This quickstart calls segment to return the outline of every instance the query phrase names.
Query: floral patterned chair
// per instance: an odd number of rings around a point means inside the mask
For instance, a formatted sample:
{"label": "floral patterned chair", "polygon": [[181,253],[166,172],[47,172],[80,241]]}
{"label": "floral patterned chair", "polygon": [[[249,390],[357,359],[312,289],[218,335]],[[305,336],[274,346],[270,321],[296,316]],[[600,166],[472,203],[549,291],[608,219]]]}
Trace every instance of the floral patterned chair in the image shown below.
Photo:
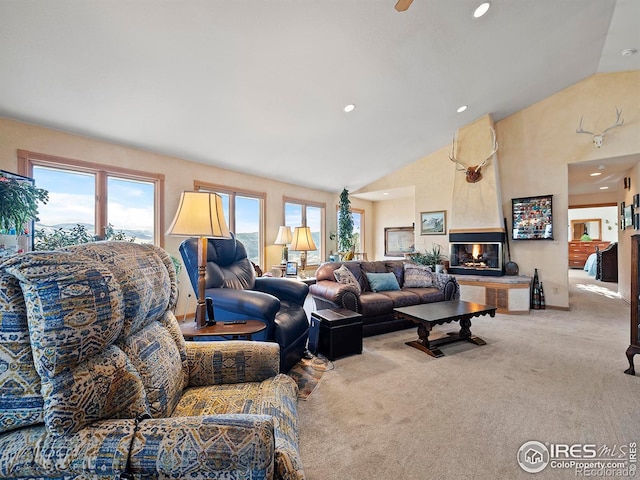
{"label": "floral patterned chair", "polygon": [[112,479],[117,478],[151,478],[304,479],[299,456],[297,424],[297,385],[287,376],[279,373],[279,349],[276,343],[231,341],[227,342],[185,342],[172,311],[177,295],[175,271],[169,255],[158,247],[124,242],[101,242],[46,252],[34,252],[11,257],[0,263],[0,478]]}

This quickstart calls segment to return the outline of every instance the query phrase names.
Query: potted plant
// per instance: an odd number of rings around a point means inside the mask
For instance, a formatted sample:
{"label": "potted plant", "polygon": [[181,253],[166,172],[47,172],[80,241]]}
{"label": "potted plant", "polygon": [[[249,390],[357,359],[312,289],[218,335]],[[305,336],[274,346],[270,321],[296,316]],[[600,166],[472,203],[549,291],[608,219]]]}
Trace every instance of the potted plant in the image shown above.
{"label": "potted plant", "polygon": [[350,207],[351,205],[348,189],[344,188],[340,195],[338,215],[338,249],[343,257],[343,261],[351,252],[351,257],[353,256],[353,252],[355,247],[353,231],[354,225]]}
{"label": "potted plant", "polygon": [[4,234],[2,244],[17,245],[18,237],[24,233],[29,224],[33,220],[38,220],[38,202],[45,203],[48,201],[48,193],[45,189],[38,188],[30,181],[8,177],[0,172],[0,234]]}
{"label": "potted plant", "polygon": [[430,266],[434,272],[440,273],[443,269],[443,262],[448,258],[441,253],[441,247],[439,244],[433,243],[430,251],[425,249],[425,253],[417,252],[407,255],[409,259],[416,264]]}

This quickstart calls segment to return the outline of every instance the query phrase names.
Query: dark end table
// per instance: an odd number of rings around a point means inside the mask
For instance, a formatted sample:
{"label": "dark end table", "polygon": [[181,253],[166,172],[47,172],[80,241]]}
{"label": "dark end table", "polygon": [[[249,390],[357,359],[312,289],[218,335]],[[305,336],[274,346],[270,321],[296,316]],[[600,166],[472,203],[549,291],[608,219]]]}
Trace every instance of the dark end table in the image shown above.
{"label": "dark end table", "polygon": [[236,340],[241,339],[252,340],[252,336],[266,328],[266,324],[257,320],[246,320],[245,324],[230,324],[226,325],[224,321],[219,321],[214,325],[204,327],[200,329],[196,329],[196,325],[195,321],[191,322],[180,323],[180,328],[185,340],[192,340],[196,337],[211,336],[220,336]]}
{"label": "dark end table", "polygon": [[[461,340],[465,340],[478,345],[486,345],[485,341],[470,332],[471,318],[488,314],[494,318],[497,307],[457,300],[451,301],[437,302],[393,309],[396,317],[407,319],[417,324],[418,340],[405,343],[409,345],[437,358],[445,355],[437,346]],[[430,341],[429,336],[433,326],[448,323],[456,321],[460,321],[460,332],[451,332],[445,337]]]}

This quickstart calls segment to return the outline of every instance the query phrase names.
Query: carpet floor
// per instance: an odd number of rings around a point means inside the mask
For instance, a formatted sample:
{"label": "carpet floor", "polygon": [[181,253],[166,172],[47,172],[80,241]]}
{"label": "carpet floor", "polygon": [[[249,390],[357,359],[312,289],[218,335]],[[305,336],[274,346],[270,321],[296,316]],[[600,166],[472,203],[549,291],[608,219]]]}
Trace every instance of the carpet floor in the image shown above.
{"label": "carpet floor", "polygon": [[[308,480],[346,480],[507,479],[532,478],[532,474],[523,471],[517,461],[518,450],[525,442],[535,440],[547,445],[588,443],[609,448],[625,446],[640,439],[640,378],[623,374],[628,365],[625,354],[629,341],[629,305],[618,297],[616,284],[598,282],[578,270],[570,270],[570,311],[547,310],[531,311],[530,315],[501,315],[473,318],[471,332],[488,342],[484,347],[462,342],[442,346],[445,357],[435,359],[403,343],[418,338],[414,328],[364,339],[364,353],[335,361],[335,369],[326,372],[309,401],[299,403],[301,457]],[[549,467],[533,476],[536,480],[576,478],[576,470]],[[448,324],[438,329],[455,330],[458,324]]]}

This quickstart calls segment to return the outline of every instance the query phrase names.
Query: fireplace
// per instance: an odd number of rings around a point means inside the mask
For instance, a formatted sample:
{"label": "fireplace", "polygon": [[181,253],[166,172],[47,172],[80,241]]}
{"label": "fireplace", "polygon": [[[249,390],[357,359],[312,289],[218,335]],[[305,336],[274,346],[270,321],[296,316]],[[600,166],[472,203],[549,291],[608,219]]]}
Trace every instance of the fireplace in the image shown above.
{"label": "fireplace", "polygon": [[470,232],[468,233],[452,233],[449,237],[450,245],[449,258],[450,264],[448,272],[454,274],[482,275],[487,276],[503,276],[505,234],[501,232]]}

